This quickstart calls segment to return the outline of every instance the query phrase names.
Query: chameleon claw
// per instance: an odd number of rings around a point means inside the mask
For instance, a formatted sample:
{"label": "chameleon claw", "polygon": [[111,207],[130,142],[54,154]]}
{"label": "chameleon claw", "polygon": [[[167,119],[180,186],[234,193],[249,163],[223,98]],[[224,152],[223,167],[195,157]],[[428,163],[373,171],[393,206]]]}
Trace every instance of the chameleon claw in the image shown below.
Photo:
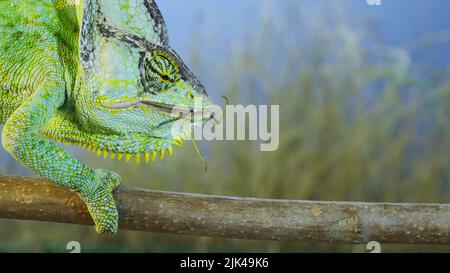
{"label": "chameleon claw", "polygon": [[118,213],[113,196],[111,192],[119,186],[121,180],[119,175],[111,171],[99,169],[95,169],[91,178],[91,180],[84,184],[80,192],[80,196],[86,204],[89,212],[95,224],[95,228],[98,233],[102,234],[106,233],[112,235],[116,233],[118,229]]}

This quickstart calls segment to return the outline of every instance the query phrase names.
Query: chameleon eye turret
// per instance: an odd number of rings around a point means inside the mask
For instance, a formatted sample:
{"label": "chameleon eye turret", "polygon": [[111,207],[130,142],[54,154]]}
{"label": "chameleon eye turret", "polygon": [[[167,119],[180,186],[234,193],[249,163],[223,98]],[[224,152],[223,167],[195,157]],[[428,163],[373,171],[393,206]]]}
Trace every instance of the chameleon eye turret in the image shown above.
{"label": "chameleon eye turret", "polygon": [[156,51],[149,55],[143,54],[142,59],[140,62],[141,82],[143,86],[145,91],[152,94],[156,94],[170,89],[173,85],[177,84],[180,80],[180,73],[178,65],[170,56],[161,51]]}
{"label": "chameleon eye turret", "polygon": [[[4,0],[0,2],[0,95],[1,105],[0,118],[4,126],[2,133],[2,143],[5,149],[20,162],[48,180],[76,191],[85,202],[94,221],[98,233],[116,233],[118,228],[118,212],[111,192],[120,184],[121,177],[113,171],[90,168],[54,143],[56,141],[75,144],[103,155],[126,160],[149,161],[172,154],[172,144],[180,146],[190,129],[179,125],[180,131],[171,130],[186,115],[205,111],[211,103],[202,84],[184,63],[179,55],[170,47],[166,25],[154,0],[30,0],[26,1]],[[201,98],[200,107],[193,102]]]}

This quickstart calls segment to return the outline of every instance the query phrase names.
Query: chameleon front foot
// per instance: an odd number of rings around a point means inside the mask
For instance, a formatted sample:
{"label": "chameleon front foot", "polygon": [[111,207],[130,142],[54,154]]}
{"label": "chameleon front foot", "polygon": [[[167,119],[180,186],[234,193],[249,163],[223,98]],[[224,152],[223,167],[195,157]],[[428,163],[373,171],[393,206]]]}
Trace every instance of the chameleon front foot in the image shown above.
{"label": "chameleon front foot", "polygon": [[108,188],[110,192],[114,191],[120,184],[121,183],[121,179],[120,175],[113,171],[101,169],[95,169],[94,171],[95,175],[95,179],[99,181]]}
{"label": "chameleon front foot", "polygon": [[94,222],[97,233],[104,234],[104,233],[114,235],[118,229],[118,212],[111,192],[120,184],[120,176],[114,172],[100,169],[95,169],[91,183],[88,183],[81,189],[80,196],[86,204],[89,212]]}
{"label": "chameleon front foot", "polygon": [[116,206],[113,197],[111,193],[102,193],[96,198],[90,201],[86,201],[87,206],[90,214],[95,224],[96,231],[100,234],[104,234],[104,233],[113,235],[117,232],[118,228],[118,214]]}

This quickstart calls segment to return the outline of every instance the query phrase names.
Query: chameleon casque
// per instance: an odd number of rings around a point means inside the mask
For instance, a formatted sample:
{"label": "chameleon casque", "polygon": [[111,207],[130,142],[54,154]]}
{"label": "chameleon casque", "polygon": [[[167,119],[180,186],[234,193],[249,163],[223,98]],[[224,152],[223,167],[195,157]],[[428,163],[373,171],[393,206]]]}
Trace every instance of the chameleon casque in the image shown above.
{"label": "chameleon casque", "polygon": [[[180,145],[191,130],[195,119],[203,123],[213,118],[205,114],[211,103],[202,85],[169,44],[166,25],[154,0],[0,0],[0,121],[4,125],[2,133],[2,146],[17,160],[44,178],[77,192],[86,204],[95,224],[97,232],[114,234],[118,228],[118,212],[111,192],[120,184],[120,176],[113,171],[90,168],[60,147],[55,142],[76,144],[102,154],[114,157],[146,161],[172,153],[172,144]],[[193,104],[197,99],[201,99],[201,105]]]}

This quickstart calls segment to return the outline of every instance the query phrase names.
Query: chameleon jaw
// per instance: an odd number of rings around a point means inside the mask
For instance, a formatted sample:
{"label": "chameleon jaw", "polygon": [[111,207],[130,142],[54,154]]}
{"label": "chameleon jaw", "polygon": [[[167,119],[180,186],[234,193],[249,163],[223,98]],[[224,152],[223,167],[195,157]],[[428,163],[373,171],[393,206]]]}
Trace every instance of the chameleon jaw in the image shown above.
{"label": "chameleon jaw", "polygon": [[165,103],[148,100],[140,99],[128,101],[115,101],[114,103],[106,105],[102,104],[103,107],[110,109],[116,110],[133,109],[138,108],[153,109],[167,113],[171,114],[175,114],[184,116],[189,115],[201,114],[202,112],[198,110],[197,111],[193,108],[183,106],[167,104]]}

